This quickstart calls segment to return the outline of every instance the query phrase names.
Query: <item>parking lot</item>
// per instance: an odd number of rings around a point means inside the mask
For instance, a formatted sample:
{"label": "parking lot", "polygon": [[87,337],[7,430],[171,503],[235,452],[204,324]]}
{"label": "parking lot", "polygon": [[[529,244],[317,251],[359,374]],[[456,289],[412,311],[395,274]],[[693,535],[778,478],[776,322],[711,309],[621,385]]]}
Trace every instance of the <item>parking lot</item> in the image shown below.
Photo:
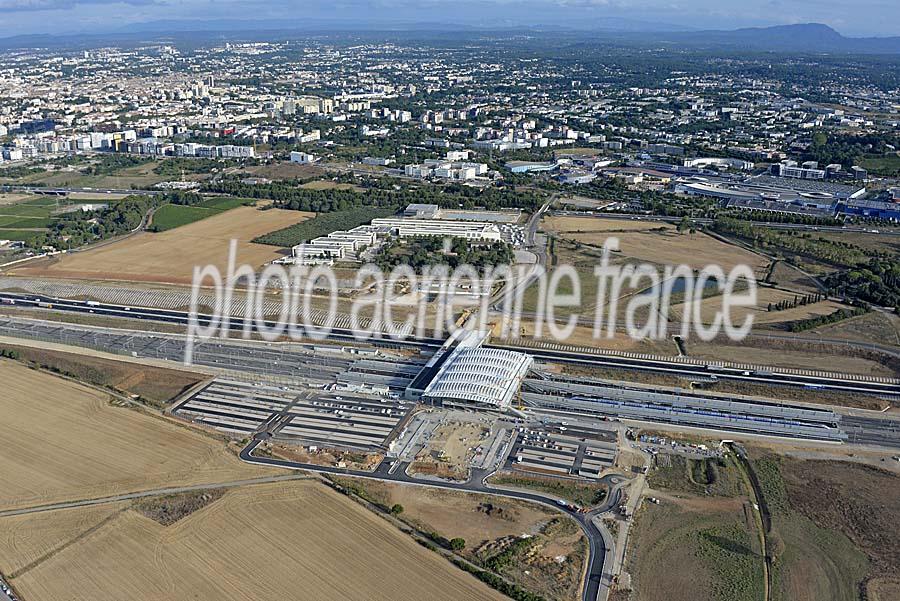
{"label": "parking lot", "polygon": [[284,410],[300,392],[225,380],[215,380],[183,402],[173,410],[174,414],[230,434],[249,434],[255,431],[273,415]]}
{"label": "parking lot", "polygon": [[385,448],[398,426],[405,418],[411,408],[400,400],[373,396],[322,394],[309,398],[298,398],[287,412],[290,417],[277,432],[276,439],[289,439],[293,442],[300,441],[307,444],[363,450],[379,450]]}
{"label": "parking lot", "polygon": [[217,379],[192,395],[173,410],[174,414],[232,435],[246,435],[265,429],[281,442],[357,450],[378,450],[386,448],[390,439],[406,417],[411,407],[399,399],[357,394],[337,394],[314,389],[266,386],[223,379]]}
{"label": "parking lot", "polygon": [[508,468],[535,472],[547,475],[565,477],[579,477],[589,479],[598,479],[603,470],[612,466],[615,462],[617,447],[615,435],[609,431],[580,428],[574,429],[563,426],[538,426],[529,425],[519,427],[517,437],[508,461]]}

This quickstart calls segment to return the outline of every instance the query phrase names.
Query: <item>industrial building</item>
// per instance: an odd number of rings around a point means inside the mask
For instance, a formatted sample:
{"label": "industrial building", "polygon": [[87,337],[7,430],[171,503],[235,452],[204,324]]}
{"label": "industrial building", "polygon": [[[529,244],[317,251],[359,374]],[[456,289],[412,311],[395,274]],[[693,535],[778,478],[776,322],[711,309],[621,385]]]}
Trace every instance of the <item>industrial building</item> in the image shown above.
{"label": "industrial building", "polygon": [[691,177],[677,180],[671,190],[678,193],[716,198],[735,204],[739,209],[742,202],[755,205],[761,202],[771,204],[766,210],[778,210],[775,205],[780,205],[786,209],[792,206],[813,208],[832,213],[837,202],[859,198],[867,192],[865,186],[840,184],[820,179],[787,178],[768,175],[760,175],[738,181],[712,177]]}
{"label": "industrial building", "polygon": [[849,215],[897,221],[900,220],[900,203],[896,202],[888,202],[873,200],[852,199],[838,205],[838,212]]}

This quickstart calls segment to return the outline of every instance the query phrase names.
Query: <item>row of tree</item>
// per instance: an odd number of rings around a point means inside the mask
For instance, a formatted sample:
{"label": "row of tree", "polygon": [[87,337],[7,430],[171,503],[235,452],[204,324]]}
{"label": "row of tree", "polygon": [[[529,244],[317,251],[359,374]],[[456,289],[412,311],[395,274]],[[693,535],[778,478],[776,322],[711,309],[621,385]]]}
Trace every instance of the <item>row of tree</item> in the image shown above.
{"label": "row of tree", "polygon": [[793,322],[789,324],[788,329],[792,332],[800,332],[810,330],[822,326],[838,322],[853,317],[865,314],[870,310],[866,307],[856,307],[852,309],[839,309],[829,314]]}
{"label": "row of tree", "polygon": [[817,293],[818,294],[809,294],[801,296],[795,295],[792,300],[790,299],[785,299],[776,303],[768,303],[767,310],[768,312],[786,310],[819,302],[825,298],[825,296]]}

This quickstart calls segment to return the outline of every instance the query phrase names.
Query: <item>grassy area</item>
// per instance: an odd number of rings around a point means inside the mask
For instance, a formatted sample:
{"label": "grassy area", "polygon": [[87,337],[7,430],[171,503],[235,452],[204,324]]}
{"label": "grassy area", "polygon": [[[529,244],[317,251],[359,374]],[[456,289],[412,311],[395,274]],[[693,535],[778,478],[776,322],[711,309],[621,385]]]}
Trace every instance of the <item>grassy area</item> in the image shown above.
{"label": "grassy area", "polygon": [[0,228],[5,229],[44,229],[50,226],[51,222],[50,218],[25,216],[5,215],[0,215]]}
{"label": "grassy area", "polygon": [[697,461],[674,455],[660,455],[648,479],[654,494],[663,498],[660,504],[644,503],[637,514],[630,538],[627,570],[631,573],[633,591],[629,598],[635,601],[761,601],[764,597],[764,561],[758,532],[739,468],[730,459]]}
{"label": "grassy area", "polygon": [[[96,201],[81,201],[75,202],[67,198],[43,197],[34,197],[23,201],[0,206],[0,239],[19,240],[28,242],[43,232],[57,221],[60,210],[86,204],[95,204]],[[100,202],[108,204],[109,200],[104,199]]]}
{"label": "grassy area", "polygon": [[589,484],[582,482],[548,477],[532,476],[508,472],[503,472],[490,479],[490,483],[497,486],[535,490],[562,498],[582,506],[591,506],[599,503],[605,498],[608,491],[605,486],[594,484]]}
{"label": "grassy area", "polygon": [[892,155],[869,155],[863,158],[859,162],[859,166],[868,170],[871,174],[892,177],[896,177],[900,176],[900,156],[894,154]]}
{"label": "grassy area", "polygon": [[203,208],[223,211],[245,205],[255,205],[257,201],[252,199],[225,196],[213,197],[208,198],[196,206]]}
{"label": "grassy area", "polygon": [[178,205],[166,205],[157,209],[153,216],[153,222],[149,229],[156,232],[161,232],[169,230],[201,220],[220,213],[218,211],[201,207]]}
{"label": "grassy area", "polygon": [[45,232],[42,230],[37,231],[31,230],[26,230],[6,229],[0,228],[0,239],[25,242],[30,244],[33,240]]}
{"label": "grassy area", "polygon": [[690,459],[677,455],[657,455],[655,468],[648,478],[649,484],[654,488],[660,488],[676,492],[698,495],[733,496],[740,494],[740,481],[734,465],[723,459]]}
{"label": "grassy area", "polygon": [[169,230],[220,214],[223,212],[253,202],[245,199],[228,197],[216,197],[193,206],[168,204],[161,207],[154,213],[151,231],[160,232]]}
{"label": "grassy area", "polygon": [[396,207],[379,208],[375,207],[360,207],[342,211],[327,213],[321,213],[309,220],[257,237],[252,241],[258,243],[284,247],[292,246],[340,230],[347,230],[362,224],[368,223],[375,218],[390,216],[396,212]]}
{"label": "grassy area", "polygon": [[[896,536],[891,536],[900,504],[883,486],[891,483],[897,491],[897,476],[857,465],[818,461],[798,461],[766,454],[753,462],[765,500],[771,514],[770,551],[772,558],[772,601],[813,601],[823,599],[838,601],[855,601],[860,598],[861,586],[873,566],[860,547],[868,549],[877,562],[896,573],[898,556]],[[874,478],[881,481],[873,490],[865,482]],[[893,511],[887,511],[883,500],[889,500]],[[836,481],[844,480],[841,492],[835,485]],[[837,513],[842,519],[833,519]]]}

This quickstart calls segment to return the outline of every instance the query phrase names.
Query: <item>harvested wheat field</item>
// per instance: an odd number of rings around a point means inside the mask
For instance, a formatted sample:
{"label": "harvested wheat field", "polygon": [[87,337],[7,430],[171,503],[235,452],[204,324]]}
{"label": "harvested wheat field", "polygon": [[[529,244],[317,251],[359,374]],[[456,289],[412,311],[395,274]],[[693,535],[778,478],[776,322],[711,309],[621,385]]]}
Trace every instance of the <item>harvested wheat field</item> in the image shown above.
{"label": "harvested wheat field", "polygon": [[61,258],[17,270],[17,275],[104,280],[139,281],[178,284],[192,284],[194,266],[216,265],[224,275],[227,267],[230,240],[237,240],[237,265],[248,264],[257,268],[283,255],[285,251],[274,246],[251,243],[252,238],[292,225],[311,217],[311,213],[278,209],[260,210],[254,207],[242,206],[196,222],[159,233],[142,232],[117,242],[82,252],[66,255]]}
{"label": "harvested wheat field", "polygon": [[21,572],[27,570],[29,566],[99,528],[129,506],[129,502],[120,502],[81,508],[0,518],[0,572],[9,577],[14,577]]}
{"label": "harvested wheat field", "polygon": [[506,598],[418,544],[380,518],[345,497],[313,482],[291,482],[247,487],[228,491],[222,498],[166,527],[131,510],[122,512],[95,531],[12,579],[12,585],[27,599],[50,601],[72,599],[76,590],[78,598],[100,601],[184,599],[203,601],[237,600],[314,599],[321,601],[354,599],[404,601],[498,600]]}
{"label": "harvested wheat field", "polygon": [[0,463],[3,467],[3,486],[0,490],[0,510],[71,500],[92,498],[165,486],[213,483],[278,473],[244,464],[226,450],[224,442],[191,430],[187,427],[136,410],[110,405],[108,395],[75,383],[7,361],[0,363],[0,380],[4,385],[4,393],[0,397],[0,412],[4,417],[5,440],[0,451]]}

